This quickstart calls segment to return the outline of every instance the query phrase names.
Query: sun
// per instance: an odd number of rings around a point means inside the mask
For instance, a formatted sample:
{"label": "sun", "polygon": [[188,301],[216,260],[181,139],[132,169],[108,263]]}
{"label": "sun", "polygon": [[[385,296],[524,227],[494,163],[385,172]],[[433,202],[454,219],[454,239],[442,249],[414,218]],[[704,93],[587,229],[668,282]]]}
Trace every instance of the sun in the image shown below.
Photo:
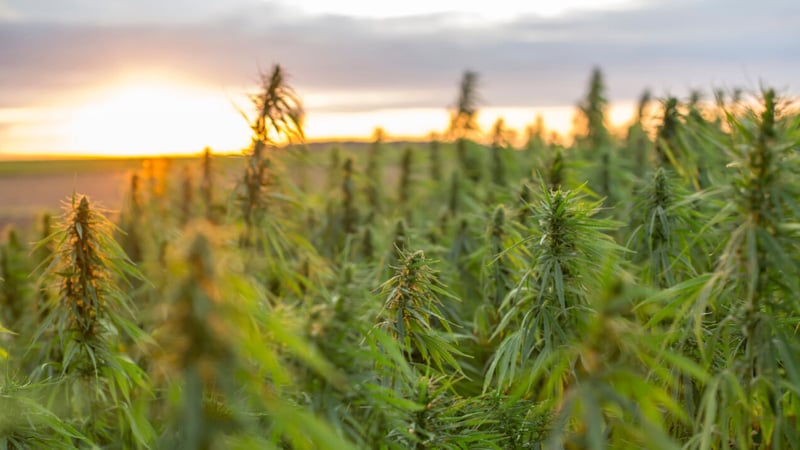
{"label": "sun", "polygon": [[207,146],[228,151],[240,149],[248,143],[250,132],[246,122],[236,111],[228,97],[222,92],[160,81],[134,81],[108,88],[94,94],[92,100],[76,106],[70,113],[65,130],[65,146],[68,151],[78,154],[104,156],[135,156],[192,154],[197,153]]}

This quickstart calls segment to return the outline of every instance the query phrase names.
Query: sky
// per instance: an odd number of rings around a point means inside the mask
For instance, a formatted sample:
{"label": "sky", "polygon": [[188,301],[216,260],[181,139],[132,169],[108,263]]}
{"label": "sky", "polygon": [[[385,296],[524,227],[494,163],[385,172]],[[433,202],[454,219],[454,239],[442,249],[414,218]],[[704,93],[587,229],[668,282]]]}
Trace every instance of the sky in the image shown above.
{"label": "sky", "polygon": [[236,108],[249,111],[245,94],[252,92],[259,73],[278,63],[289,73],[289,81],[303,100],[307,113],[305,130],[310,139],[369,137],[376,126],[382,126],[390,137],[418,137],[447,128],[448,108],[455,103],[459,79],[465,70],[478,71],[481,102],[480,123],[485,130],[501,115],[511,127],[522,128],[542,113],[548,126],[563,133],[569,129],[575,106],[586,91],[591,69],[597,66],[605,73],[612,122],[623,123],[643,89],[650,89],[655,96],[675,95],[684,97],[696,88],[710,95],[712,88],[755,90],[766,84],[792,96],[800,92],[800,3],[795,0],[589,0],[533,1],[407,0],[400,2],[301,0],[0,0],[0,154],[73,153],[112,155],[197,152],[207,145],[219,151],[236,151],[248,145],[250,132]]}

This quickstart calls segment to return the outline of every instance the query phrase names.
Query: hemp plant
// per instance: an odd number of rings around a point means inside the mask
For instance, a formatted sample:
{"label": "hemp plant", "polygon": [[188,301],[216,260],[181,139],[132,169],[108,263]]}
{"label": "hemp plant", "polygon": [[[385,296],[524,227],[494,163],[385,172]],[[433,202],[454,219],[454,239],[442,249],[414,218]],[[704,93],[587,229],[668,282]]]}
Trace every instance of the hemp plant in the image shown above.
{"label": "hemp plant", "polygon": [[366,179],[366,195],[370,208],[375,211],[380,211],[383,205],[381,201],[382,195],[383,174],[381,168],[381,160],[384,147],[385,133],[383,129],[379,127],[373,131],[373,141],[370,143],[367,155],[367,162],[365,170]]}
{"label": "hemp plant", "polygon": [[97,445],[109,445],[113,442],[123,442],[128,446],[139,448],[148,446],[153,437],[152,427],[144,417],[142,408],[137,407],[137,399],[144,400],[149,396],[149,382],[143,371],[121,348],[123,343],[142,344],[146,336],[133,322],[135,314],[131,300],[118,283],[142,276],[112,236],[114,227],[86,196],[73,196],[72,201],[66,205],[60,230],[37,245],[55,244],[55,252],[46,263],[42,277],[59,293],[50,297],[49,314],[34,336],[34,346],[42,349],[41,364],[34,372],[33,379],[57,381],[65,385],[59,400],[69,405],[72,423]]}
{"label": "hemp plant", "polygon": [[405,252],[408,251],[409,243],[409,237],[406,222],[401,219],[395,223],[393,238],[390,251],[391,259],[390,265],[403,260]]}
{"label": "hemp plant", "polygon": [[260,73],[260,91],[249,96],[255,110],[255,115],[251,120],[245,112],[240,112],[250,126],[253,133],[251,150],[247,156],[247,164],[244,176],[240,184],[242,192],[239,197],[242,213],[246,228],[242,243],[249,244],[252,239],[252,229],[262,218],[267,204],[266,189],[270,181],[270,152],[275,146],[283,141],[304,141],[303,125],[304,111],[301,100],[292,87],[287,82],[285,73],[280,65],[275,65],[270,74]]}
{"label": "hemp plant", "polygon": [[509,212],[500,204],[494,211],[487,227],[486,244],[486,253],[483,264],[484,272],[483,276],[485,291],[489,304],[498,309],[515,284],[513,275],[515,271],[513,265],[513,259],[506,251],[512,244],[508,241],[509,237],[517,237],[508,218]]}
{"label": "hemp plant", "polygon": [[465,71],[459,86],[459,95],[455,106],[452,110],[448,133],[456,139],[456,148],[458,159],[461,169],[469,179],[475,182],[481,178],[481,171],[470,152],[468,139],[480,129],[477,123],[479,97],[477,92],[478,86],[478,74],[473,71]]}
{"label": "hemp plant", "polygon": [[9,327],[13,330],[22,331],[25,321],[32,316],[33,310],[30,305],[34,305],[33,286],[28,279],[30,266],[25,249],[16,230],[12,228],[8,230],[6,245],[0,245],[0,278],[2,282],[0,286],[0,306],[2,306],[2,313],[0,313],[0,326],[4,325]]}
{"label": "hemp plant", "polygon": [[294,383],[292,369],[299,363],[307,364],[325,379],[333,379],[333,368],[293,331],[283,312],[270,308],[259,285],[240,273],[245,268],[235,252],[227,253],[206,234],[211,233],[218,237],[220,229],[190,229],[188,238],[176,256],[170,255],[168,269],[177,281],[169,289],[168,315],[157,335],[162,351],[159,375],[167,381],[168,402],[165,428],[158,441],[159,447],[197,449],[220,448],[244,448],[255,445],[260,448],[272,448],[280,443],[296,448],[308,445],[325,449],[353,448],[310,413],[293,404],[288,397]]}
{"label": "hemp plant", "polygon": [[179,220],[182,228],[193,218],[194,210],[193,212],[194,194],[194,183],[191,170],[188,166],[184,168],[183,174],[183,178],[181,186],[181,193],[180,210],[181,212]]}
{"label": "hemp plant", "polygon": [[[31,449],[38,448],[71,450],[77,448],[96,448],[96,445],[76,428],[69,423],[69,418],[60,416],[58,408],[49,408],[44,404],[50,387],[47,383],[20,382],[5,374],[5,378],[0,384],[0,400],[3,406],[0,416],[0,448],[11,449]],[[7,334],[11,332],[0,326],[0,334]],[[2,347],[0,348],[0,360],[4,359]]]}
{"label": "hemp plant", "polygon": [[169,320],[158,334],[164,336],[162,346],[172,356],[164,366],[182,377],[182,404],[173,405],[172,423],[163,437],[164,444],[178,445],[185,448],[210,448],[226,430],[234,430],[242,426],[238,412],[229,396],[235,391],[233,378],[236,355],[228,341],[232,335],[225,320],[229,313],[219,297],[216,267],[210,242],[203,234],[197,234],[186,254],[186,272],[174,293],[170,308]]}
{"label": "hemp plant", "polygon": [[557,189],[566,188],[565,183],[565,162],[561,146],[555,144],[553,151],[552,159],[549,161],[546,173],[547,184],[549,189]]}
{"label": "hemp plant", "polygon": [[596,67],[592,72],[588,91],[585,98],[581,102],[578,107],[580,112],[584,128],[582,132],[581,140],[585,142],[591,151],[599,151],[607,142],[609,138],[609,132],[606,125],[606,110],[608,106],[608,100],[606,97],[606,89],[603,75],[601,69]]}
{"label": "hemp plant", "polygon": [[431,133],[430,137],[429,152],[429,167],[431,179],[434,183],[439,183],[442,179],[442,168],[441,147],[441,143],[437,134]]}
{"label": "hemp plant", "polygon": [[343,168],[344,173],[341,190],[342,192],[342,229],[345,235],[351,235],[355,233],[358,223],[358,211],[355,205],[355,188],[353,180],[353,158],[348,158],[345,162]]}
{"label": "hemp plant", "polygon": [[455,300],[438,279],[423,251],[419,250],[412,253],[401,252],[402,263],[395,267],[394,275],[382,285],[381,292],[386,298],[383,309],[380,314],[382,320],[378,326],[398,342],[407,362],[434,366],[444,373],[446,366],[457,371],[461,370],[455,356],[459,354],[455,344],[455,339],[449,322],[440,309],[443,299]]}
{"label": "hemp plant", "polygon": [[[637,252],[636,263],[642,263],[642,277],[644,281],[660,288],[667,288],[696,275],[698,271],[695,266],[703,266],[692,259],[697,252],[692,249],[692,236],[700,236],[700,216],[691,210],[689,191],[681,186],[670,170],[660,167],[653,173],[639,192],[639,199],[636,203],[632,232],[630,236],[629,246]],[[701,249],[707,245],[698,242],[700,237],[693,239]]]}
{"label": "hemp plant", "polygon": [[523,227],[527,227],[529,218],[531,213],[531,209],[532,193],[530,185],[526,182],[522,182],[516,200],[516,211],[515,220]]}
{"label": "hemp plant", "polygon": [[[800,290],[800,267],[797,214],[800,195],[796,182],[800,169],[797,149],[800,144],[797,118],[784,115],[783,105],[774,91],[770,89],[762,93],[760,112],[753,107],[741,116],[727,114],[732,139],[724,149],[732,160],[727,166],[732,172],[732,183],[728,192],[733,207],[726,209],[732,227],[714,272],[698,297],[694,309],[695,337],[700,345],[701,361],[712,375],[704,390],[696,420],[699,425],[691,447],[704,449],[731,446],[742,448],[788,448],[800,439],[796,419],[800,413],[800,373],[797,356],[800,352],[797,335],[800,306],[796,295]],[[709,324],[709,318],[718,320]]]}
{"label": "hemp plant", "polygon": [[613,204],[611,185],[612,167],[611,136],[606,124],[606,111],[608,107],[604,77],[599,67],[592,70],[589,89],[585,97],[578,106],[579,112],[579,119],[582,123],[582,134],[578,137],[578,141],[588,161],[592,163],[595,167],[594,171],[589,178],[592,184],[600,195],[607,197]]}
{"label": "hemp plant", "polygon": [[634,176],[640,179],[644,176],[646,170],[650,163],[649,159],[651,146],[650,140],[645,129],[646,114],[651,100],[651,94],[649,90],[645,90],[640,96],[633,124],[628,128],[626,140],[626,149],[629,155],[629,162],[632,167],[632,171]]}
{"label": "hemp plant", "polygon": [[621,249],[606,232],[617,228],[616,222],[595,217],[601,210],[600,202],[589,202],[581,191],[550,190],[542,183],[543,197],[534,205],[532,214],[535,224],[528,236],[514,245],[527,252],[530,266],[522,275],[514,295],[507,295],[501,307],[502,319],[493,333],[502,340],[486,372],[484,390],[495,384],[499,389],[508,386],[522,370],[542,355],[546,356],[581,332],[592,311],[588,294],[597,288],[606,255],[620,253]]}
{"label": "hemp plant", "polygon": [[679,158],[678,152],[680,147],[678,137],[680,125],[680,118],[678,108],[678,100],[674,97],[669,97],[663,103],[663,110],[661,123],[658,128],[655,145],[655,153],[657,164],[661,167],[671,167],[675,168],[678,164]]}
{"label": "hemp plant", "polygon": [[458,171],[453,171],[451,174],[448,192],[447,211],[448,218],[455,218],[461,210],[463,201],[462,182]]}
{"label": "hemp plant", "polygon": [[147,240],[148,227],[146,227],[145,208],[141,184],[141,176],[135,172],[130,178],[128,191],[123,208],[120,214],[120,227],[124,233],[119,233],[122,246],[132,261],[138,263],[144,260],[145,254],[145,250],[142,242]]}
{"label": "hemp plant", "polygon": [[508,144],[508,134],[505,128],[505,124],[503,118],[498,118],[493,127],[491,151],[491,179],[493,184],[501,189],[507,184],[506,173],[505,149]]}
{"label": "hemp plant", "polygon": [[476,307],[473,314],[473,335],[477,344],[474,354],[476,360],[478,372],[476,378],[481,377],[484,364],[499,341],[498,336],[493,336],[500,319],[499,310],[505,299],[516,286],[518,282],[516,275],[521,269],[521,261],[513,252],[513,244],[521,239],[516,232],[513,221],[508,217],[509,213],[504,206],[499,205],[495,209],[487,224],[485,242],[478,250],[481,261],[480,283],[481,287],[481,301]]}
{"label": "hemp plant", "polygon": [[214,205],[214,190],[215,186],[213,168],[212,151],[210,147],[206,147],[204,150],[201,165],[201,170],[202,178],[200,184],[200,192],[205,210],[206,219],[212,222],[215,218]]}
{"label": "hemp plant", "polygon": [[410,222],[409,217],[411,213],[411,209],[408,206],[411,199],[412,177],[414,154],[413,147],[409,146],[405,148],[402,157],[400,178],[398,188],[398,206],[405,212],[406,220]]}
{"label": "hemp plant", "polygon": [[701,368],[677,354],[661,348],[663,337],[660,333],[647,333],[631,312],[643,292],[633,281],[631,277],[607,260],[591,300],[592,311],[585,318],[586,322],[580,333],[573,333],[565,344],[539,355],[535,362],[510,389],[513,397],[533,398],[552,413],[545,448],[583,448],[597,450],[611,448],[681,449],[670,427],[671,422],[686,424],[691,421],[680,403],[669,394],[678,389],[673,373],[692,375],[702,381],[708,380]]}
{"label": "hemp plant", "polygon": [[534,121],[534,124],[530,125],[525,128],[526,140],[523,153],[525,161],[522,167],[524,173],[529,173],[540,164],[545,151],[548,146],[545,140],[545,136],[546,128],[544,118],[541,114],[537,114]]}

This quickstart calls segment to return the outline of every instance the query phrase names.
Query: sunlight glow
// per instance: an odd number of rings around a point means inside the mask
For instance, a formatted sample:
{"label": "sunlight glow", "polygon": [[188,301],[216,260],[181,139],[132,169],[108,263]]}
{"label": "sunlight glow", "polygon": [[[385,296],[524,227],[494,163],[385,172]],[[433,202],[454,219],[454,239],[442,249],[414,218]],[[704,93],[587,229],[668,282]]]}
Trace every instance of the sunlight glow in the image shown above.
{"label": "sunlight glow", "polygon": [[[344,137],[354,137],[360,140],[369,140],[375,127],[382,127],[391,138],[423,138],[432,132],[443,133],[449,125],[449,112],[441,108],[406,108],[404,109],[383,109],[361,112],[318,112],[309,114],[306,124],[306,135],[313,140],[340,139]],[[495,121],[502,116],[507,128],[515,131],[521,140],[524,136],[525,128],[534,123],[536,115],[542,115],[548,133],[554,132],[566,138],[571,132],[576,111],[575,106],[535,107],[493,107],[481,109],[478,116],[480,131],[485,135],[489,133]],[[609,125],[612,129],[622,128],[632,119],[634,108],[633,103],[617,103],[611,105],[607,114]]]}
{"label": "sunlight glow", "polygon": [[[222,91],[165,80],[125,80],[50,108],[0,109],[0,155],[28,155],[133,156],[197,154],[207,145],[217,152],[238,152],[249,147],[251,131],[235,105],[249,113],[250,104],[244,95],[232,96]],[[446,108],[379,108],[382,101],[404,99],[412,103],[426,92],[401,93],[364,92],[359,95],[333,91],[308,93],[306,105],[305,135],[309,141],[343,140],[370,140],[375,127],[383,127],[390,139],[423,139],[433,132],[442,135],[447,131],[450,116]],[[504,119],[507,129],[516,132],[515,144],[522,145],[525,137],[525,128],[533,123],[539,114],[543,117],[548,136],[556,131],[567,143],[576,112],[575,106],[552,106],[548,107],[488,107],[480,109],[478,121],[482,135],[476,137],[487,141],[494,122],[500,117]],[[609,126],[618,129],[631,119],[635,105],[628,103],[614,103],[608,110]],[[348,104],[359,109],[355,111],[347,111]]]}
{"label": "sunlight glow", "polygon": [[222,94],[156,82],[142,82],[109,89],[95,101],[77,107],[70,115],[70,119],[65,128],[65,151],[83,154],[114,156],[197,153],[207,146],[229,150],[241,148],[248,144],[250,131],[244,119],[237,113],[229,100]]}

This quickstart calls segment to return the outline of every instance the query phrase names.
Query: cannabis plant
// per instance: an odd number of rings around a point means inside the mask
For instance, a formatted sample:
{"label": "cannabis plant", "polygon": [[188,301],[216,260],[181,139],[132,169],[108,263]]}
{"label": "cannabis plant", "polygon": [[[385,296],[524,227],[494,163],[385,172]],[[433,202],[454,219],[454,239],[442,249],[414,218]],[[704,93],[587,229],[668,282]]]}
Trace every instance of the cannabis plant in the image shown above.
{"label": "cannabis plant", "polygon": [[[742,116],[728,115],[732,143],[726,150],[731,157],[732,185],[729,192],[734,208],[728,209],[733,227],[712,276],[698,299],[695,310],[696,338],[701,344],[701,360],[713,377],[705,387],[697,418],[698,428],[692,447],[703,448],[733,446],[744,448],[787,448],[799,438],[797,423],[800,379],[796,370],[798,353],[797,326],[800,309],[796,294],[800,288],[800,265],[796,217],[800,195],[795,182],[799,170],[797,149],[800,144],[796,119],[787,119],[783,114],[781,102],[772,89],[763,92],[761,112],[751,110]],[[702,322],[701,313],[719,319],[716,323]]]}
{"label": "cannabis plant", "polygon": [[706,265],[702,260],[696,261],[694,257],[699,255],[698,248],[703,249],[707,247],[702,241],[702,219],[697,211],[692,211],[692,197],[669,169],[658,168],[638,193],[639,199],[635,204],[633,217],[630,247],[637,251],[635,262],[643,263],[641,274],[644,281],[661,288],[672,287],[678,282],[697,275]]}
{"label": "cannabis plant", "polygon": [[349,157],[345,162],[343,168],[344,173],[341,190],[342,192],[342,230],[346,235],[355,234],[358,223],[358,212],[355,205],[355,188],[353,180],[353,160]]}
{"label": "cannabis plant", "polygon": [[453,333],[449,322],[440,309],[443,300],[455,301],[438,279],[423,251],[416,251],[412,253],[401,252],[402,264],[395,268],[395,275],[384,283],[381,290],[386,297],[379,327],[398,342],[408,362],[435,366],[444,373],[446,364],[450,369],[461,370],[454,356],[459,353],[455,346]]}
{"label": "cannabis plant", "polygon": [[269,75],[260,73],[260,91],[249,96],[255,110],[255,115],[252,119],[242,112],[243,117],[247,120],[253,133],[251,150],[248,155],[245,173],[241,183],[242,192],[239,198],[242,210],[242,216],[247,227],[242,243],[248,244],[252,239],[252,229],[262,216],[266,205],[265,189],[270,184],[270,158],[268,151],[283,140],[291,142],[304,140],[303,125],[304,112],[301,101],[293,89],[288,85],[284,71],[279,65],[275,65]]}
{"label": "cannabis plant", "polygon": [[24,247],[17,232],[12,227],[7,234],[7,242],[0,247],[0,278],[2,282],[0,286],[0,304],[4,310],[0,316],[0,323],[20,332],[26,324],[23,322],[33,316],[35,303],[33,293],[33,287],[28,278],[31,268],[27,256],[27,251]]}
{"label": "cannabis plant", "polygon": [[460,167],[470,180],[477,182],[481,177],[481,172],[479,164],[472,152],[468,140],[478,129],[477,121],[479,97],[477,92],[478,84],[478,73],[471,71],[465,71],[460,84],[458,99],[455,106],[452,110],[448,132],[456,139],[456,149]]}
{"label": "cannabis plant", "polygon": [[383,148],[383,142],[385,138],[385,131],[381,128],[376,128],[373,133],[373,141],[369,146],[365,171],[366,179],[366,195],[370,208],[376,211],[380,211],[383,207],[381,200],[382,194],[383,174],[381,168],[381,163]]}
{"label": "cannabis plant", "polygon": [[133,321],[135,313],[131,300],[118,283],[142,276],[112,237],[114,227],[86,196],[74,197],[66,206],[60,230],[38,245],[55,244],[55,252],[47,262],[42,275],[57,293],[50,298],[48,317],[43,321],[34,338],[34,347],[42,350],[39,357],[41,363],[34,372],[33,379],[57,381],[63,385],[58,399],[68,406],[73,424],[95,443],[103,446],[120,441],[131,447],[146,447],[152,441],[153,430],[137,403],[148,398],[150,386],[145,374],[123,349],[123,345],[138,345],[146,338]]}
{"label": "cannabis plant", "polygon": [[540,358],[547,358],[556,348],[567,343],[583,330],[592,312],[589,294],[598,288],[599,277],[605,268],[602,262],[609,261],[607,255],[618,255],[621,250],[605,232],[615,229],[617,224],[609,220],[594,217],[600,210],[600,202],[589,202],[581,191],[550,190],[542,183],[543,197],[533,209],[534,224],[529,236],[514,245],[527,250],[530,265],[523,274],[513,295],[507,295],[500,307],[502,318],[494,333],[501,341],[485,375],[485,390],[494,385],[501,389],[512,383],[519,372]]}

